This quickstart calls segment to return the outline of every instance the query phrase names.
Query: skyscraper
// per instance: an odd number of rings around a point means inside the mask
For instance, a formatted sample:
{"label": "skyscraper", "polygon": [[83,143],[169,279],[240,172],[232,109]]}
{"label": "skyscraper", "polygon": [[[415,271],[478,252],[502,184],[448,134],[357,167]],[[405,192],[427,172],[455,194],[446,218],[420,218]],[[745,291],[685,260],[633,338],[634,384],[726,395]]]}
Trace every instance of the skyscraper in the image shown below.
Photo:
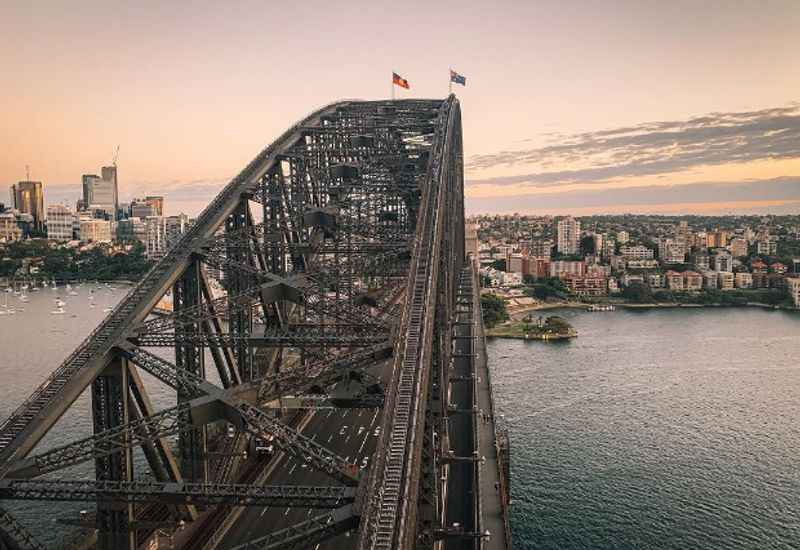
{"label": "skyscraper", "polygon": [[558,221],[556,226],[557,232],[557,250],[560,254],[573,255],[579,253],[580,235],[580,222],[569,216]]}
{"label": "skyscraper", "polygon": [[88,208],[92,203],[92,196],[93,186],[95,181],[100,179],[98,175],[92,174],[83,174],[82,177],[82,204],[84,209]]}
{"label": "skyscraper", "polygon": [[152,207],[154,215],[159,216],[163,216],[164,214],[163,210],[164,204],[164,196],[146,196],[145,202]]}
{"label": "skyscraper", "polygon": [[105,166],[101,168],[101,178],[104,183],[103,186],[108,188],[111,195],[111,204],[113,204],[112,219],[117,220],[118,200],[118,180],[117,165]]}
{"label": "skyscraper", "polygon": [[11,187],[11,192],[14,207],[22,213],[29,214],[33,217],[35,231],[41,231],[44,226],[44,210],[42,182],[38,181],[21,181]]}

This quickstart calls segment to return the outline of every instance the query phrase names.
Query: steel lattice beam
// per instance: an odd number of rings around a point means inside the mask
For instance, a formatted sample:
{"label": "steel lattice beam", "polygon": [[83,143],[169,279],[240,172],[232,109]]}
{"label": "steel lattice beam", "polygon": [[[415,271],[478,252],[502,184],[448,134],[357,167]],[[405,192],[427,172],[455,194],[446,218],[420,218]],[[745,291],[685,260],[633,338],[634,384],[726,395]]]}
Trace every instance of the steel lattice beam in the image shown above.
{"label": "steel lattice beam", "polygon": [[303,486],[299,485],[277,486],[262,486],[242,484],[130,481],[65,481],[0,479],[0,499],[15,500],[96,501],[157,502],[167,504],[221,505],[242,506],[279,506],[313,508],[336,508],[354,500],[356,491],[353,487],[337,486]]}

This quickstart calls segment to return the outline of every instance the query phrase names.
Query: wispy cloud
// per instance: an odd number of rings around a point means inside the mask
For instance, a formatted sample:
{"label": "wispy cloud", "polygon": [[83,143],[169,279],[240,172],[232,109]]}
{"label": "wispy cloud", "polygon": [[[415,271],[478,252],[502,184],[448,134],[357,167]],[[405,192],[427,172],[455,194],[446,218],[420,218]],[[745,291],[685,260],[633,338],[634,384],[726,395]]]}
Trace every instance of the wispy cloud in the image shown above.
{"label": "wispy cloud", "polygon": [[681,121],[665,121],[584,133],[556,136],[557,144],[537,148],[474,156],[468,161],[467,170],[479,170],[498,167],[533,166],[538,170],[519,175],[469,180],[470,184],[491,184],[496,185],[527,184],[536,188],[578,183],[600,183],[614,178],[657,175],[684,171],[703,166],[742,163],[759,160],[800,158],[800,104],[784,107],[744,112],[714,113]]}
{"label": "wispy cloud", "polygon": [[616,189],[605,189],[577,190],[552,193],[519,195],[498,197],[467,198],[467,208],[470,213],[483,212],[550,212],[571,211],[594,212],[627,211],[647,212],[666,205],[674,205],[675,211],[691,211],[701,205],[726,204],[719,207],[720,212],[735,208],[766,211],[763,206],[753,208],[753,204],[785,205],[784,213],[797,212],[800,205],[800,177],[784,177],[768,179],[758,179],[741,182],[700,182],[682,185],[654,186],[648,185]]}

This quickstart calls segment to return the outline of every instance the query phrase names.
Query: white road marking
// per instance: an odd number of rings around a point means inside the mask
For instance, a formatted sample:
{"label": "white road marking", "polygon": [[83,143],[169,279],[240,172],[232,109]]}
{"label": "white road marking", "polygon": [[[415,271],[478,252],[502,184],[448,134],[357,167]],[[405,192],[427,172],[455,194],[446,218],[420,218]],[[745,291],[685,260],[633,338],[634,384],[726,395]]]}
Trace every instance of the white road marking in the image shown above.
{"label": "white road marking", "polygon": [[328,439],[327,442],[330,443],[332,439],[333,435],[334,434],[331,434]]}
{"label": "white road marking", "polygon": [[370,434],[368,430],[367,432],[366,430],[364,438],[360,447],[358,451],[359,457],[363,449]]}
{"label": "white road marking", "polygon": [[294,464],[290,470],[289,471],[290,476],[293,473],[297,466],[297,464]]}
{"label": "white road marking", "polygon": [[287,507],[285,513],[284,511],[284,516],[287,516],[291,509],[290,507]]}
{"label": "white road marking", "polygon": [[268,510],[269,508],[267,505],[263,510],[260,515],[260,517],[263,517]]}

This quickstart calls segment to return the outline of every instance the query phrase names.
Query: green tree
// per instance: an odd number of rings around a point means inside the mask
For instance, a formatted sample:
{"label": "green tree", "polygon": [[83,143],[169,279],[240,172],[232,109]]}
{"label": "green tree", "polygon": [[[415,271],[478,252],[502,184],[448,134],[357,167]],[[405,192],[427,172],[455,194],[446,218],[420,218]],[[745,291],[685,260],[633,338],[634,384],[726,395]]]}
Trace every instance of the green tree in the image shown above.
{"label": "green tree", "polygon": [[481,304],[483,320],[485,327],[492,328],[499,323],[505,321],[509,318],[504,300],[492,294],[486,294],[481,296]]}
{"label": "green tree", "polygon": [[622,292],[622,297],[631,302],[636,303],[648,303],[652,301],[653,297],[652,292],[649,286],[641,282],[635,281],[624,288]]}
{"label": "green tree", "polygon": [[506,260],[504,259],[498,259],[500,260],[495,260],[490,266],[499,271],[506,271]]}

